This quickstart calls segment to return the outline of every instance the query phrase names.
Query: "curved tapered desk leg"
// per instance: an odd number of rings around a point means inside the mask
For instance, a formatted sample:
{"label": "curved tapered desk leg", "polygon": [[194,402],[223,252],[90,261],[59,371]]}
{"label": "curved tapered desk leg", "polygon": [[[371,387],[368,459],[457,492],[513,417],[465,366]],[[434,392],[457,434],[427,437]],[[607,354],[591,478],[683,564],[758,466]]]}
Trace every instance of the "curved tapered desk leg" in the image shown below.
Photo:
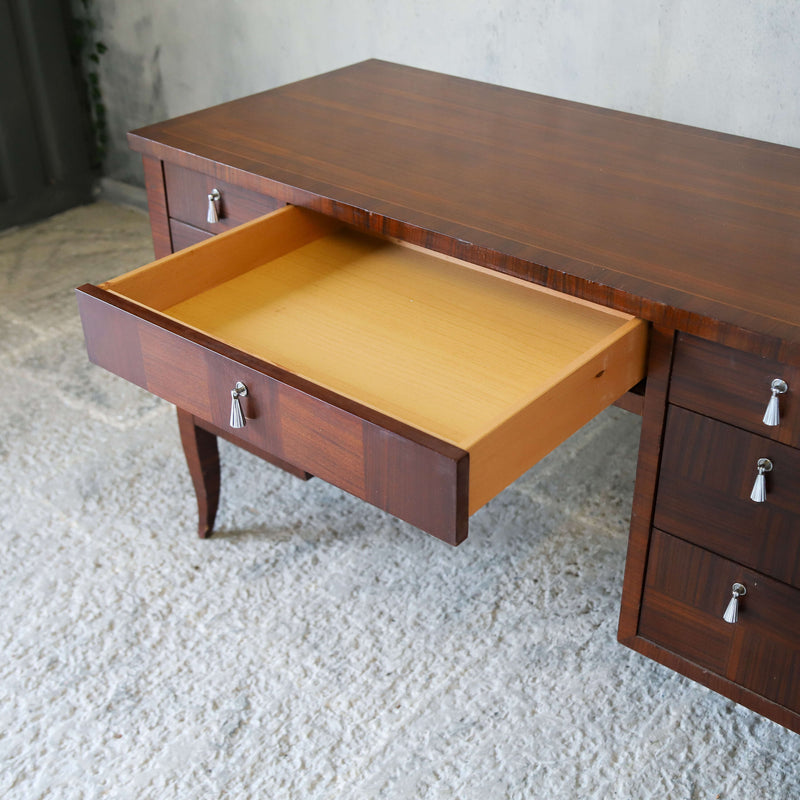
{"label": "curved tapered desk leg", "polygon": [[178,408],[177,412],[180,435],[185,456],[196,494],[198,510],[198,534],[202,539],[211,536],[218,506],[220,489],[220,463],[217,436],[197,426],[191,414]]}

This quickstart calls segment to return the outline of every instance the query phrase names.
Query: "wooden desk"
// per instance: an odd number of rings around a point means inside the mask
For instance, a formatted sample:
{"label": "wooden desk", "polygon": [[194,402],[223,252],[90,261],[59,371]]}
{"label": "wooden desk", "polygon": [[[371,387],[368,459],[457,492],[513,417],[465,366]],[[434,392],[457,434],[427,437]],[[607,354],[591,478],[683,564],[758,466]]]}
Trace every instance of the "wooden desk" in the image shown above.
{"label": "wooden desk", "polygon": [[[129,144],[143,155],[155,251],[159,259],[289,203],[345,224],[359,234],[375,234],[645,321],[650,330],[643,426],[619,630],[620,641],[796,731],[800,731],[800,151],[371,60],[311,79],[134,131]],[[282,436],[229,429],[219,400],[195,404],[206,383],[184,392],[163,366],[187,359],[203,372],[235,378],[231,363],[262,383],[276,404],[300,404],[306,396],[344,415],[329,417],[324,438],[337,441],[357,422],[360,440],[352,476],[370,475],[367,485],[347,489],[407,519],[429,478],[414,480],[420,463],[429,475],[450,475],[433,494],[450,494],[444,523],[438,518],[419,525],[454,543],[466,535],[469,460],[481,459],[423,426],[287,372],[180,319],[165,322],[154,295],[124,295],[128,278],[78,290],[91,359],[171,399],[177,406],[186,455],[198,493],[201,532],[210,532],[219,489],[217,434],[307,478],[309,472],[332,479],[343,472],[338,460],[330,478],[316,448],[286,448]],[[586,413],[594,413],[637,381],[635,343],[622,356],[608,356],[576,391],[591,399]],[[150,275],[191,274],[191,264],[206,264],[202,246],[177,254]],[[780,424],[762,422],[774,379],[786,381],[777,396]],[[750,499],[762,457],[774,465],[765,477],[766,502]],[[738,621],[722,620],[735,583],[747,592],[738,600]],[[601,389],[589,379],[627,364],[624,377]],[[296,412],[305,432],[315,428],[313,407]],[[242,228],[213,241],[230,249]],[[269,228],[250,228],[256,240],[272,240]],[[503,460],[504,443],[486,463]],[[561,432],[581,423],[573,414]]]}

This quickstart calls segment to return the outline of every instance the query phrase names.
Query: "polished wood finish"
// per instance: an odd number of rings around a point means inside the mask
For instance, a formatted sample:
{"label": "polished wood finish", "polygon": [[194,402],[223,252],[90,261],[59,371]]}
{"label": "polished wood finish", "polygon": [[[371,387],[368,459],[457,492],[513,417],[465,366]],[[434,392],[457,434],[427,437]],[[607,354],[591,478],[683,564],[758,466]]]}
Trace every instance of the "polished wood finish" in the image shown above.
{"label": "polished wood finish", "polygon": [[[167,195],[170,199],[169,214],[171,218],[213,234],[227,230],[281,207],[282,203],[274,198],[240,188],[234,184],[180,167],[170,163],[164,163],[164,176]],[[220,195],[217,207],[219,220],[215,224],[207,221],[208,195],[216,188]]]}
{"label": "polished wood finish", "polygon": [[[362,455],[360,422],[337,418],[328,432],[324,421],[334,413],[299,395],[290,396],[241,367],[234,369],[227,359],[211,358],[206,348],[180,338],[176,324],[253,358],[255,363],[278,363],[285,372],[356,403],[455,448],[459,458],[469,452],[468,515],[475,511],[643,377],[647,326],[640,320],[515,279],[343,228],[338,222],[302,209],[286,207],[238,229],[105,283],[102,289],[142,305],[147,321],[166,330],[149,327],[138,330],[145,387],[198,418],[222,428],[228,419],[230,390],[239,379],[248,386],[244,415],[252,419],[236,436],[365,498],[372,492],[371,462],[341,458],[344,451]],[[439,482],[440,492],[418,491],[400,503],[409,522],[410,506],[426,498],[447,508],[455,495]],[[310,439],[312,431],[321,449],[340,450],[324,468],[296,444]],[[449,541],[461,541],[466,531],[438,533]],[[416,510],[415,520],[439,519],[434,512]],[[290,426],[289,419],[302,416],[307,426]],[[286,404],[289,413],[269,418]],[[449,471],[450,480],[460,479],[458,470]]]}
{"label": "polished wood finish", "polygon": [[218,507],[220,488],[220,463],[217,437],[197,425],[194,416],[177,407],[177,415],[182,445],[197,499],[198,513],[198,535],[202,538],[208,537],[212,532]]}
{"label": "polished wood finish", "polygon": [[[800,586],[800,451],[677,407],[672,407],[668,415],[654,522],[655,526],[799,588]],[[767,501],[757,504],[750,497],[760,458],[769,458],[775,467],[767,476]]]}
{"label": "polished wood finish", "polygon": [[[670,390],[670,402],[709,416],[723,419],[739,427],[796,447],[800,447],[800,369],[775,360],[717,345],[691,336],[681,335],[678,341]],[[775,427],[765,426],[763,416],[771,394],[770,387],[774,378],[784,379],[790,389],[779,397],[781,424]]]}
{"label": "polished wood finish", "polygon": [[667,410],[667,396],[673,355],[674,331],[654,327],[651,332],[648,360],[646,388],[630,529],[624,577],[618,632],[618,641],[631,647],[636,647],[640,604],[646,566],[656,491],[659,474],[665,415]]}
{"label": "polished wood finish", "polygon": [[[800,658],[800,589],[800,546],[796,532],[800,506],[796,491],[800,452],[767,436],[786,436],[786,428],[771,431],[760,422],[767,402],[763,395],[764,372],[777,365],[755,355],[677,335],[670,364],[652,357],[664,339],[654,330],[638,472],[619,627],[619,641],[800,733],[800,699],[796,677]],[[734,580],[748,586],[747,615],[742,624],[730,626],[721,619]],[[781,466],[768,482],[767,504],[756,504],[749,499],[759,457],[768,457]],[[726,369],[741,379],[742,391],[738,395]],[[722,418],[715,419],[679,406],[679,402]],[[648,405],[654,392],[658,403]],[[788,423],[794,406],[788,404]],[[738,425],[760,431],[756,435]]]}
{"label": "polished wood finish", "polygon": [[173,219],[169,219],[169,227],[173,250],[176,251],[189,247],[211,238],[212,234],[208,232]]}
{"label": "polished wood finish", "polygon": [[[770,580],[735,563],[656,530],[653,534],[640,622],[640,635],[702,667],[789,709],[800,709],[800,648],[797,643],[800,626],[800,592],[777,581]],[[739,602],[739,621],[731,625],[721,618],[731,596],[731,587],[736,581],[746,586],[747,593]]]}
{"label": "polished wood finish", "polygon": [[173,245],[171,237],[163,165],[162,161],[153,157],[143,156],[144,176],[155,256],[160,259],[173,251]]}
{"label": "polished wood finish", "polygon": [[172,403],[185,412],[221,428],[228,423],[231,399],[230,391],[239,380],[248,386],[248,395],[243,401],[246,426],[236,431],[238,439],[333,484],[454,545],[466,539],[468,522],[469,455],[459,448],[301,378],[102,289],[86,284],[77,291],[90,360]]}
{"label": "polished wood finish", "polygon": [[[616,402],[644,414],[619,629],[619,641],[800,733],[798,693],[798,610],[795,553],[785,518],[754,519],[750,534],[724,509],[734,533],[729,540],[707,523],[716,508],[737,503],[742,481],[728,463],[701,469],[700,481],[711,505],[701,510],[691,497],[692,454],[702,463],[719,443],[719,458],[728,461],[742,435],[762,437],[787,464],[795,457],[780,447],[799,447],[797,394],[800,353],[800,151],[375,61],[370,61],[132,132],[129,141],[144,157],[157,255],[200,240],[204,222],[178,209],[195,200],[192,185],[222,185],[275,202],[305,206],[364,231],[392,237],[634,315],[653,324],[644,403],[629,395]],[[147,368],[128,343],[142,331],[130,319],[95,309],[83,320],[93,357],[145,379]],[[743,604],[743,622],[732,631],[720,618],[730,586],[719,601],[711,588],[737,574],[758,585]],[[781,398],[783,423],[765,432],[760,420],[769,397],[768,381],[779,375],[790,383],[790,394]],[[391,462],[392,443],[383,456],[368,464],[370,470],[411,467],[411,461]],[[264,443],[244,439],[241,446],[266,454]],[[467,480],[462,479],[457,507],[465,509]],[[167,295],[192,277],[177,273]],[[192,342],[213,351],[213,343],[186,333]],[[652,527],[655,513],[664,528],[677,528],[660,534]],[[240,354],[223,345],[221,353],[235,362]],[[182,175],[167,188],[163,171]],[[472,466],[453,456],[463,477]],[[115,334],[103,342],[104,325],[114,324]],[[349,400],[340,397],[330,404],[345,411]]]}
{"label": "polished wood finish", "polygon": [[775,357],[800,365],[800,321],[796,313],[800,278],[800,151],[376,61],[370,61],[135,131],[128,136],[133,149],[281,200],[309,206],[354,223],[617,308],[653,322],[759,353],[769,346]]}

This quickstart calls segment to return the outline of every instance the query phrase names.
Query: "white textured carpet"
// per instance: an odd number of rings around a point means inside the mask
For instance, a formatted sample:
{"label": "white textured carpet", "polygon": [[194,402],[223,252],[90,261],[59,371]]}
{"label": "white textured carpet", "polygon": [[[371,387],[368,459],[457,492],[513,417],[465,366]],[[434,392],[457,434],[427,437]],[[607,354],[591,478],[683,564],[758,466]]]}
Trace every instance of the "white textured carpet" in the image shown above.
{"label": "white textured carpet", "polygon": [[102,203],[0,235],[0,443],[1,527],[0,797],[35,798],[398,798],[605,798],[776,799],[800,797],[799,737],[622,647],[615,639],[639,428],[637,417],[612,408],[474,516],[468,541],[456,550],[316,480],[305,484],[223,443],[223,495],[214,539],[196,539],[194,502],[171,407],[87,363],[71,288],[85,281],[98,281],[150,259],[149,227],[143,214]]}

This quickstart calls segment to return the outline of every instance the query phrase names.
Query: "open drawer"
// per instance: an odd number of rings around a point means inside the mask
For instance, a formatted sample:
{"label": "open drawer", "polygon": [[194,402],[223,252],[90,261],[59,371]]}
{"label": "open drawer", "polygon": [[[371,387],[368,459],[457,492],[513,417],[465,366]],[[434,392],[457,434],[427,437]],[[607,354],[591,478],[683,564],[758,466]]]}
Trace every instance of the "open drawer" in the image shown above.
{"label": "open drawer", "polygon": [[[455,545],[467,536],[468,517],[537,461],[644,377],[647,325],[633,317],[414,247],[357,232],[330,218],[295,207],[287,207],[96,287],[88,284],[76,290],[90,360],[143,387],[220,430],[241,422],[230,434],[239,442],[319,477]],[[247,394],[231,398],[237,382],[245,385]]]}

